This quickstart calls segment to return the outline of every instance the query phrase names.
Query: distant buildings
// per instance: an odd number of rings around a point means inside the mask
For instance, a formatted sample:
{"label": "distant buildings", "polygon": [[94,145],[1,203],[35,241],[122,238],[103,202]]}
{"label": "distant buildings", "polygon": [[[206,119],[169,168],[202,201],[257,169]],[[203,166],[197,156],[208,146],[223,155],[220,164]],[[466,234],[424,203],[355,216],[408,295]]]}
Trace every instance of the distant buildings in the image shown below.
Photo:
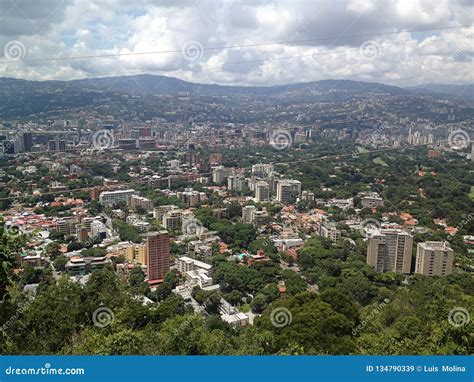
{"label": "distant buildings", "polygon": [[307,191],[303,191],[301,195],[301,199],[304,201],[314,201],[315,199],[315,194],[312,192]]}
{"label": "distant buildings", "polygon": [[178,258],[176,262],[177,268],[182,275],[185,276],[187,284],[192,287],[197,285],[201,287],[204,287],[212,285],[212,279],[211,275],[212,267],[211,265],[186,256],[181,256],[183,257]]}
{"label": "distant buildings", "polygon": [[297,180],[279,180],[277,186],[277,201],[284,204],[294,203],[299,196],[300,196],[301,192],[301,182]]}
{"label": "distant buildings", "polygon": [[261,210],[257,210],[257,208],[253,205],[247,205],[249,206],[244,206],[242,209],[242,218],[244,223],[249,224],[255,224],[256,226],[260,226],[265,224],[267,217],[268,219],[268,214],[265,208]]}
{"label": "distant buildings", "polygon": [[242,209],[242,218],[244,223],[248,224],[252,223],[253,219],[253,214],[256,210],[256,207],[253,205],[247,205],[249,206],[244,206]]}
{"label": "distant buildings", "polygon": [[165,274],[170,271],[170,240],[167,231],[160,231],[156,232],[151,232],[146,235],[147,239],[146,241],[147,261],[147,281],[151,284],[155,284],[163,282]]}
{"label": "distant buildings", "polygon": [[229,176],[228,169],[227,169],[223,166],[218,166],[212,169],[212,179],[213,183],[220,184],[224,182],[225,178]]}
{"label": "distant buildings", "polygon": [[341,231],[337,229],[334,223],[328,222],[321,222],[319,225],[319,233],[318,231],[319,236],[331,239],[331,240],[336,241],[341,238]]}
{"label": "distant buildings", "polygon": [[374,192],[368,192],[370,193],[366,193],[360,194],[361,200],[361,204],[363,208],[376,208],[384,206],[384,202],[382,198],[380,197],[378,193]]}
{"label": "distant buildings", "polygon": [[257,181],[255,185],[255,199],[258,201],[269,201],[270,199],[270,191],[269,184],[265,181]]}
{"label": "distant buildings", "polygon": [[103,269],[107,264],[111,264],[110,260],[105,257],[92,257],[72,256],[65,265],[65,269],[69,276],[83,276],[92,272]]}
{"label": "distant buildings", "polygon": [[238,191],[238,192],[242,191],[244,182],[244,178],[243,177],[239,175],[234,175],[236,176],[229,176],[228,179],[228,183],[227,187],[229,191]]}
{"label": "distant buildings", "polygon": [[141,208],[147,211],[152,211],[153,209],[153,201],[144,197],[143,197],[136,195],[130,195],[128,199],[128,204],[130,208],[134,210],[138,208]]}
{"label": "distant buildings", "polygon": [[262,163],[258,164],[252,165],[252,175],[262,178],[268,177],[270,175],[274,172],[274,168],[273,164],[260,164]]}
{"label": "distant buildings", "polygon": [[398,230],[381,230],[381,233],[375,235],[369,239],[367,254],[367,264],[375,268],[376,272],[393,272],[409,274],[411,270],[411,263],[413,243],[413,236],[404,231]]}
{"label": "distant buildings", "polygon": [[445,276],[451,274],[454,256],[454,253],[447,242],[443,242],[427,241],[428,242],[418,243],[417,250],[415,272],[427,276]]}
{"label": "distant buildings", "polygon": [[113,206],[113,205],[121,202],[128,203],[128,198],[136,194],[135,190],[131,189],[127,189],[129,190],[106,191],[101,193],[99,197],[99,200],[102,205],[107,206]]}

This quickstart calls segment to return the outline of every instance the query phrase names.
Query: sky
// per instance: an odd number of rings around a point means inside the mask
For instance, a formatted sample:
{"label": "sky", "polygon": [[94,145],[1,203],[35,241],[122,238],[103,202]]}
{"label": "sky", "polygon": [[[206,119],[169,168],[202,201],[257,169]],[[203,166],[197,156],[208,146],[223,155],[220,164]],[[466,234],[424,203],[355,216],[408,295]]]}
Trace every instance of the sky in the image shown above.
{"label": "sky", "polygon": [[473,82],[474,73],[474,0],[322,0],[235,1],[165,0],[0,0],[0,76],[33,80],[64,80],[145,73],[170,76],[194,82],[228,85],[275,85],[329,79],[347,79],[384,83],[399,86],[414,86],[428,83],[465,84]]}

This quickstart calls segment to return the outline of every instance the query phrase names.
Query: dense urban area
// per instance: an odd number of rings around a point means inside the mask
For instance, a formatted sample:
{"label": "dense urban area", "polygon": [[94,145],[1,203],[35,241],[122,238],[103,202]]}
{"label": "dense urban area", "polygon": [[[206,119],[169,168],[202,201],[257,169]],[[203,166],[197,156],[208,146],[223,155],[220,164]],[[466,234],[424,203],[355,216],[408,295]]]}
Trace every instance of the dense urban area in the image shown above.
{"label": "dense urban area", "polygon": [[473,97],[352,81],[323,81],[295,85],[254,88],[201,85],[158,76],[133,76],[64,82],[0,79],[0,242],[2,265],[0,269],[0,352],[4,354],[233,354],[245,355],[352,354],[472,354],[474,347],[473,313],[474,299],[474,192]]}

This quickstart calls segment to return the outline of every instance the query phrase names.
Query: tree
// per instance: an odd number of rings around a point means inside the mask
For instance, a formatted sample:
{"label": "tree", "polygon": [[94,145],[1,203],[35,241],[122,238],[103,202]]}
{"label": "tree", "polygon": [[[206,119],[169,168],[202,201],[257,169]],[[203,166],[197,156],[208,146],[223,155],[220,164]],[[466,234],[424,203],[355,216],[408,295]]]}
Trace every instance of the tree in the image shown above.
{"label": "tree", "polygon": [[252,311],[254,313],[260,313],[265,310],[265,309],[267,306],[267,299],[265,295],[261,294],[257,294],[254,298],[251,303]]}
{"label": "tree", "polygon": [[55,261],[54,262],[54,268],[58,271],[63,271],[65,270],[65,266],[68,261],[68,257],[64,255],[60,255],[62,256],[57,257]]}
{"label": "tree", "polygon": [[54,241],[52,242],[47,244],[46,248],[45,246],[45,251],[46,255],[50,257],[51,261],[55,261],[56,258],[61,255],[61,248],[60,244]]}

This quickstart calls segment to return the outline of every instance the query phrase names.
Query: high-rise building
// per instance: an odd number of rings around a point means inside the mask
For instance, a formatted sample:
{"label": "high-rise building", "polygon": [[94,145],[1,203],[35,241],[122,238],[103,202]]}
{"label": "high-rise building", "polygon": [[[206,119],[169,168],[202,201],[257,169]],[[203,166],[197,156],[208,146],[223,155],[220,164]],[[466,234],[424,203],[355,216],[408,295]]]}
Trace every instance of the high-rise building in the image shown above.
{"label": "high-rise building", "polygon": [[256,207],[253,205],[247,205],[249,206],[244,206],[242,209],[242,216],[243,222],[249,224],[253,222],[253,215],[256,210]]}
{"label": "high-rise building", "polygon": [[130,189],[128,190],[106,191],[101,193],[99,197],[99,200],[102,205],[108,206],[112,206],[117,203],[122,202],[123,202],[127,203],[129,198],[130,197],[136,193],[134,189]]}
{"label": "high-rise building", "polygon": [[264,181],[260,181],[255,184],[255,199],[258,201],[268,201],[270,198],[270,193],[269,184]]}
{"label": "high-rise building", "polygon": [[281,203],[291,203],[295,202],[298,197],[300,196],[301,192],[301,182],[296,180],[279,180],[277,186],[277,200]]}
{"label": "high-rise building", "polygon": [[62,151],[62,152],[66,151],[66,141],[64,140],[60,140],[58,141],[58,145],[57,147],[58,151]]}
{"label": "high-rise building", "polygon": [[13,140],[4,140],[3,143],[3,150],[4,154],[8,154],[12,155],[15,154],[15,144]]}
{"label": "high-rise building", "polygon": [[32,133],[28,132],[24,132],[23,135],[23,147],[26,152],[30,152],[32,148],[33,144],[33,137]]}
{"label": "high-rise building", "polygon": [[273,164],[260,164],[262,163],[258,164],[252,165],[252,175],[263,178],[268,176],[273,173],[274,169],[274,168]]}
{"label": "high-rise building", "polygon": [[445,276],[452,273],[452,266],[454,257],[454,253],[453,251],[447,242],[443,242],[427,241],[428,242],[418,243],[417,250],[415,272],[427,276]]}
{"label": "high-rise building", "polygon": [[328,222],[321,222],[319,225],[319,229],[318,234],[323,237],[328,238],[334,241],[336,241],[340,239],[341,235],[341,231],[337,229],[334,223]]}
{"label": "high-rise building", "polygon": [[409,274],[411,269],[411,263],[413,243],[413,236],[406,232],[401,230],[381,230],[381,233],[373,236],[369,239],[367,254],[367,264],[375,268],[376,272],[388,272],[390,271],[400,273]]}
{"label": "high-rise building", "polygon": [[128,204],[130,208],[134,210],[138,208],[142,208],[147,211],[152,211],[153,209],[153,201],[144,197],[143,197],[136,195],[132,195],[128,197]]}
{"label": "high-rise building", "polygon": [[233,173],[233,169],[229,168],[225,168],[224,166],[218,166],[214,168],[213,167],[212,176],[212,181],[217,184],[219,184],[223,183],[225,179],[229,177]]}
{"label": "high-rise building", "polygon": [[170,241],[167,231],[158,231],[156,232],[151,232],[147,234],[146,246],[147,260],[147,280],[149,284],[155,284],[163,282],[165,274],[170,271]]}
{"label": "high-rise building", "polygon": [[242,191],[244,180],[242,176],[238,175],[234,176],[229,176],[228,179],[228,187],[227,187],[229,191]]}

